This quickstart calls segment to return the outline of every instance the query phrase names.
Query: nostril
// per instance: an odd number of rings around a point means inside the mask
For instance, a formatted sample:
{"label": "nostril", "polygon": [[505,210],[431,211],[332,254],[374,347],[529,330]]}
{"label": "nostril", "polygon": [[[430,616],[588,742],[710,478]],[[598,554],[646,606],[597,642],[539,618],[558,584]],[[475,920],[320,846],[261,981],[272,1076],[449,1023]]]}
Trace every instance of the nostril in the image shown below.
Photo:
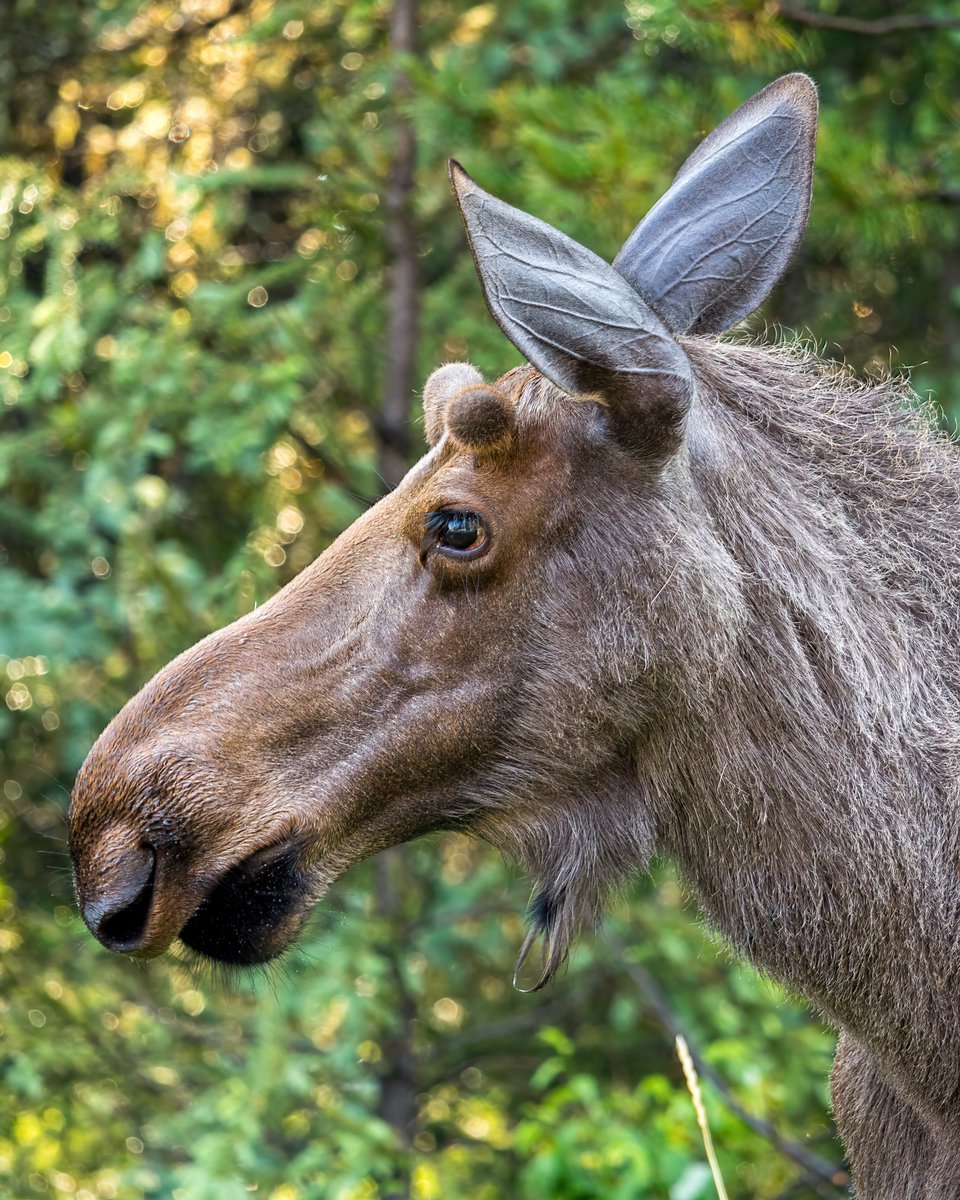
{"label": "nostril", "polygon": [[136,948],[142,940],[151,906],[155,871],[151,871],[150,876],[131,901],[102,917],[96,931],[98,938],[111,948],[117,950],[127,950]]}
{"label": "nostril", "polygon": [[153,898],[156,872],[156,856],[153,849],[144,847],[126,857],[117,873],[120,877],[96,899],[83,905],[83,915],[90,929],[101,942],[112,950],[129,952],[138,948],[143,941]]}

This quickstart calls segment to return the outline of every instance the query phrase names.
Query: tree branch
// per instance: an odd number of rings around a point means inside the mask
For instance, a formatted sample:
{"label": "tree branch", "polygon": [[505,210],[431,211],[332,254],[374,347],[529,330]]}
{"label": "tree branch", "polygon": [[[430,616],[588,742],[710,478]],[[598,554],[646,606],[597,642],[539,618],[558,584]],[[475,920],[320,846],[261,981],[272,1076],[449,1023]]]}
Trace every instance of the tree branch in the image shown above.
{"label": "tree branch", "polygon": [[142,35],[122,41],[118,38],[117,42],[110,46],[110,51],[121,51],[126,53],[157,42],[171,44],[184,40],[194,35],[208,32],[224,21],[233,16],[247,11],[251,6],[251,0],[232,0],[227,10],[214,17],[204,18],[193,16],[184,17],[179,25],[172,28],[157,24],[152,26]]}
{"label": "tree branch", "polygon": [[289,421],[285,427],[285,432],[300,448],[307,457],[320,463],[325,477],[340,487],[347,493],[365,505],[372,505],[376,499],[364,495],[357,490],[356,482],[346,470],[326,453],[324,449],[319,446],[294,427]]}
{"label": "tree branch", "polygon": [[923,200],[929,200],[937,203],[949,205],[960,205],[960,188],[941,187],[933,190],[923,191],[916,193],[915,198]]}
{"label": "tree branch", "polygon": [[[574,1003],[575,995],[571,992],[564,996],[513,1016],[461,1031],[454,1037],[437,1040],[423,1055],[424,1060],[441,1064],[428,1080],[423,1081],[424,1091],[455,1079],[465,1068],[474,1065],[480,1058],[489,1059],[506,1052],[515,1064],[517,1053],[513,1040],[517,1036],[535,1032],[544,1026],[568,1014]],[[444,1057],[453,1054],[458,1056],[450,1061]],[[467,1047],[475,1047],[467,1054],[462,1054]]]}
{"label": "tree branch", "polygon": [[886,18],[866,19],[822,13],[775,2],[772,6],[774,12],[785,19],[810,26],[854,33],[867,36],[885,36],[902,32],[944,29],[960,29],[960,18],[941,17],[918,14],[905,14]]}
{"label": "tree branch", "polygon": [[803,1170],[820,1196],[835,1197],[848,1182],[848,1174],[842,1166],[832,1164],[783,1134],[770,1122],[745,1110],[733,1094],[725,1080],[702,1056],[691,1044],[689,1034],[682,1027],[660,986],[644,967],[627,959],[625,946],[617,941],[607,939],[619,955],[618,964],[630,977],[644,995],[648,1005],[660,1022],[674,1039],[678,1034],[685,1038],[697,1070],[701,1077],[708,1079],[729,1110],[740,1120]]}

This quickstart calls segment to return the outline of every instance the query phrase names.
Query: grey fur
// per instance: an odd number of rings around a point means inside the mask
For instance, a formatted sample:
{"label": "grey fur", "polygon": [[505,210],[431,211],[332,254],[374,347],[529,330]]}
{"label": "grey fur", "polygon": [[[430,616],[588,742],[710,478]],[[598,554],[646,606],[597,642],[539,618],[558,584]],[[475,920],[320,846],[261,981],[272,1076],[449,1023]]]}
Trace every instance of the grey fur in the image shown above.
{"label": "grey fur", "polygon": [[[684,451],[650,488],[635,476],[577,519],[568,554],[591,567],[543,602],[530,639],[552,666],[531,675],[516,719],[515,750],[501,769],[504,806],[482,820],[490,837],[525,860],[552,918],[546,975],[558,966],[576,929],[595,920],[608,890],[644,867],[654,849],[674,858],[715,926],[754,964],[808,997],[845,1033],[834,1092],[838,1121],[858,1173],[858,1195],[866,1200],[908,1195],[938,1200],[960,1196],[960,1149],[958,791],[960,760],[960,665],[957,654],[960,492],[958,453],[905,387],[888,380],[864,383],[797,346],[775,348],[686,339],[699,390]],[[520,402],[529,422],[564,404],[567,423],[590,419],[531,373]],[[593,762],[594,790],[585,790],[581,760]],[[623,529],[641,531],[632,541],[614,535]]]}
{"label": "grey fur", "polygon": [[[834,1082],[835,1107],[863,1200],[960,1198],[960,845],[960,657],[958,653],[960,474],[957,452],[906,388],[888,379],[865,384],[798,347],[770,349],[697,337],[677,338],[687,368],[679,367],[649,309],[615,299],[605,313],[606,269],[544,225],[499,207],[469,182],[457,188],[489,306],[506,333],[543,373],[515,374],[521,426],[551,425],[568,439],[577,507],[558,517],[556,575],[533,608],[530,659],[507,750],[477,798],[482,831],[524,860],[539,885],[532,916],[548,941],[540,984],[558,967],[577,929],[596,920],[607,891],[644,866],[654,850],[669,855],[695,889],[710,920],[747,959],[803,994],[843,1031]],[[764,89],[705,141],[626,245],[616,265],[674,331],[720,331],[756,306],[783,270],[806,222],[816,114],[816,91],[804,76],[788,76]],[[584,377],[584,338],[597,362],[606,319],[606,376]],[[574,404],[554,385],[583,393],[596,386],[603,406]],[[652,387],[623,366],[635,349],[655,377]],[[646,418],[640,440],[622,436],[630,407]],[[557,263],[579,263],[556,292]],[[676,385],[684,376],[694,382],[692,403]],[[610,435],[633,454],[616,458]]]}

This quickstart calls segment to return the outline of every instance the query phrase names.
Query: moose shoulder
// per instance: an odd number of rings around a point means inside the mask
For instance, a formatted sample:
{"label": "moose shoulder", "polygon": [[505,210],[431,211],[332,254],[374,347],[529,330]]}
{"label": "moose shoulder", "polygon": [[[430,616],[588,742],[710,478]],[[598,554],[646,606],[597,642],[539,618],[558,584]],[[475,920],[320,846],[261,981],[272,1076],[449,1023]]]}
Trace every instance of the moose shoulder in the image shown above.
{"label": "moose shoulder", "polygon": [[71,839],[80,907],[94,935],[114,950],[156,955],[177,938],[209,957],[239,964],[261,961],[285,950],[331,880],[362,857],[432,829],[470,829],[524,861],[537,885],[532,932],[545,936],[544,980],[558,967],[578,929],[594,921],[609,890],[661,851],[674,857],[716,926],[752,961],[806,995],[842,1029],[833,1098],[861,1198],[960,1198],[960,883],[958,868],[960,461],[907,391],[889,381],[865,383],[807,353],[717,340],[760,303],[783,272],[807,222],[816,122],[816,92],[806,76],[788,75],[759,92],[701,144],[610,265],[557,231],[484,192],[454,163],[452,179],[491,314],[530,363],[489,384],[463,363],[439,368],[423,393],[430,451],[403,481],[270,602],[179,656],[119,713],[91,751],[73,792]]}

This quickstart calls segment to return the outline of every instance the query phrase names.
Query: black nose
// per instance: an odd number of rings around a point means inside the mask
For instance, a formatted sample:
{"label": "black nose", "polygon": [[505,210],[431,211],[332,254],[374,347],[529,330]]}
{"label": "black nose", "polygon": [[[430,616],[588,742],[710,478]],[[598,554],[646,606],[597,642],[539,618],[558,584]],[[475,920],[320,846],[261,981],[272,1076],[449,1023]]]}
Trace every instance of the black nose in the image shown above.
{"label": "black nose", "polygon": [[81,905],[83,918],[94,935],[109,949],[120,952],[129,952],[137,949],[143,942],[153,897],[156,872],[156,856],[152,847],[137,847],[124,851],[120,856],[111,856],[109,868],[105,868],[101,876],[102,883],[93,889],[94,894],[85,896]]}

